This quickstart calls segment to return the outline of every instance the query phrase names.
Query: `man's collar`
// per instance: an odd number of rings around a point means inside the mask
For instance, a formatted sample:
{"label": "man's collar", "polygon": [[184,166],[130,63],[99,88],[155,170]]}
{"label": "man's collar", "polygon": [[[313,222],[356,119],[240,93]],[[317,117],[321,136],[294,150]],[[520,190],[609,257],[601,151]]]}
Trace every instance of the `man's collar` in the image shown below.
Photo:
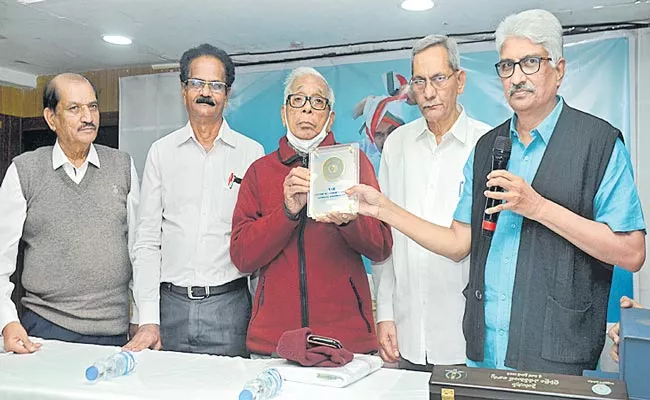
{"label": "man's collar", "polygon": [[[557,97],[557,103],[549,115],[547,115],[541,123],[531,131],[531,136],[535,130],[546,144],[548,144],[559,119],[564,103],[563,97],[558,95]],[[511,119],[510,126],[510,133],[513,138],[519,135],[516,129],[517,117],[516,112]]]}
{"label": "man's collar", "polygon": [[[458,117],[447,133],[446,131],[445,136],[450,132],[460,143],[465,143],[467,135],[467,115],[462,105],[457,104],[457,108],[460,112]],[[425,118],[421,117],[419,123],[418,129],[420,133],[417,138],[426,137],[426,135],[433,135],[433,133],[429,130],[427,122]]]}
{"label": "man's collar", "polygon": [[217,139],[221,139],[224,143],[232,147],[236,147],[236,139],[232,130],[225,119],[222,119],[221,125]]}
{"label": "man's collar", "polygon": [[193,131],[191,127],[189,120],[186,125],[178,132],[176,140],[176,145],[179,146],[183,144],[189,140],[190,139],[194,137]]}
{"label": "man's collar", "polygon": [[458,118],[452,126],[449,132],[459,141],[464,144],[467,136],[467,115],[462,105],[457,105],[460,111]]}
{"label": "man's collar", "polygon": [[[217,136],[214,141],[221,140],[226,144],[232,147],[236,147],[236,139],[234,134],[232,130],[225,119],[223,119]],[[194,138],[196,141],[196,136],[193,130],[189,121],[182,129],[179,133],[176,144],[179,146],[187,142],[190,138]]]}
{"label": "man's collar", "polygon": [[[52,166],[54,170],[55,170],[67,163],[71,163],[63,151],[57,139],[53,147],[52,154]],[[92,164],[98,168],[100,168],[100,162],[95,146],[91,143],[89,150],[86,160],[88,163]]]}

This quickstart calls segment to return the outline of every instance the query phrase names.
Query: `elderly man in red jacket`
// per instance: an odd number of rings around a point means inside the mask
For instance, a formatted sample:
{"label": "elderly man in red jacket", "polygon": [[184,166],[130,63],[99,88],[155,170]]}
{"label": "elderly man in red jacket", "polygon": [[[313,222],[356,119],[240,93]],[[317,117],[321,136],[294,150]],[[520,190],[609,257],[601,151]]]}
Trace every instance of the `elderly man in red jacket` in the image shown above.
{"label": "elderly man in red jacket", "polygon": [[[247,346],[253,355],[270,355],[275,352],[279,338],[286,331],[309,326],[314,334],[338,338],[349,351],[360,353],[369,353],[378,350],[368,281],[361,255],[375,261],[382,261],[390,255],[392,240],[389,226],[377,220],[360,215],[332,214],[318,222],[307,218],[305,206],[309,189],[308,153],[316,147],[336,144],[330,129],[336,115],[333,110],[334,94],[324,77],[313,68],[300,67],[291,72],[285,83],[284,104],[281,108],[282,119],[288,134],[280,139],[278,150],[254,162],[243,179],[234,213],[230,252],[233,263],[241,272],[250,273],[259,270],[259,278],[247,335]],[[361,151],[360,156],[360,182],[379,188],[371,163]]]}

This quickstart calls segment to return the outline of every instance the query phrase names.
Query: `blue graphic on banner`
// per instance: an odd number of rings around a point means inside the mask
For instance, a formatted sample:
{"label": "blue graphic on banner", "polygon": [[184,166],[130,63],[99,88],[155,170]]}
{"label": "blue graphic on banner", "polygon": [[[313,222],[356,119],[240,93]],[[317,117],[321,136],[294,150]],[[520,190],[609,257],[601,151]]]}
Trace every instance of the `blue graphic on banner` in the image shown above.
{"label": "blue graphic on banner", "polygon": [[[409,122],[421,116],[417,105],[409,105],[406,99],[391,102],[378,112],[380,102],[392,96],[401,96],[402,83],[410,78],[410,58],[394,60],[335,65],[317,68],[329,82],[336,95],[334,110],[336,114],[333,131],[337,140],[343,143],[357,141],[378,168],[381,143],[381,125],[388,126]],[[629,46],[627,36],[575,43],[565,46],[566,74],[560,92],[569,105],[603,118],[622,131],[627,143],[630,135]],[[227,109],[227,118],[232,127],[260,142],[268,153],[275,150],[279,139],[286,131],[281,122],[280,110],[283,100],[283,83],[289,70],[278,70],[267,72],[239,73]],[[468,75],[464,93],[459,98],[469,116],[495,126],[510,118],[512,112],[505,99],[500,81],[493,66],[499,59],[496,51],[462,52],[461,65]],[[632,296],[632,274],[616,267],[611,293],[608,321],[617,321],[619,317],[618,299],[623,295]]]}

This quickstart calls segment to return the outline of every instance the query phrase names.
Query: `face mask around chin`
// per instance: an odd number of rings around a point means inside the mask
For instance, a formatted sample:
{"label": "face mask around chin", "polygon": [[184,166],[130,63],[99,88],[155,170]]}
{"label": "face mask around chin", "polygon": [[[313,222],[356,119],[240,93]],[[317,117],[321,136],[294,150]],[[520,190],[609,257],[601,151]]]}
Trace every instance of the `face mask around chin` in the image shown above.
{"label": "face mask around chin", "polygon": [[331,113],[329,114],[327,119],[321,130],[318,135],[313,138],[309,139],[301,139],[297,137],[291,132],[289,127],[287,114],[285,108],[285,121],[287,121],[287,130],[286,135],[287,139],[293,148],[303,153],[308,153],[317,147],[324,140],[327,135],[327,128],[330,118]]}

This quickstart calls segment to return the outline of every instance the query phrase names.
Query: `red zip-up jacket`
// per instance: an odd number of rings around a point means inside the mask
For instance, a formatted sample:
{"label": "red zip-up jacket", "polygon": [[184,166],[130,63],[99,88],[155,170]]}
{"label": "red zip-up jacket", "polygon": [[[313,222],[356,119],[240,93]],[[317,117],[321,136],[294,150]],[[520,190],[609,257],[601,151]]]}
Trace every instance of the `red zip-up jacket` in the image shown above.
{"label": "red zip-up jacket", "polygon": [[[361,254],[376,262],[389,258],[392,247],[392,238],[389,226],[373,218],[358,215],[357,219],[344,226],[328,223],[320,223],[308,218],[303,209],[299,221],[293,221],[285,215],[283,207],[283,181],[291,169],[306,164],[288,144],[284,136],[280,141],[278,150],[254,162],[249,168],[242,182],[234,212],[230,251],[232,261],[241,272],[251,273],[259,269],[260,274],[247,335],[247,347],[252,353],[271,354],[275,352],[279,338],[283,332],[309,326],[314,333],[339,339],[345,348],[355,353],[369,353],[377,350],[377,345],[369,285]],[[364,153],[360,152],[360,182],[378,188],[373,167]],[[335,144],[331,131],[320,146]]]}

